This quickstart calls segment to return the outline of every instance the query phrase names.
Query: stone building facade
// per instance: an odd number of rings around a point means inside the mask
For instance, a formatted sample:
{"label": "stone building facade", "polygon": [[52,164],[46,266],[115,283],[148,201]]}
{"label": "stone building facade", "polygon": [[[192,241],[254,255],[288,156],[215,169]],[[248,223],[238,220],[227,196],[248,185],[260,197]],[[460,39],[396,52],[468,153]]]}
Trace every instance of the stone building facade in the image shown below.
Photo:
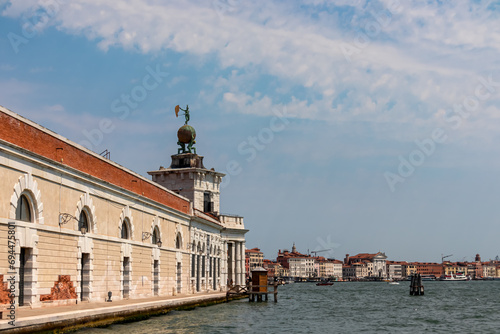
{"label": "stone building facade", "polygon": [[[9,303],[6,278],[15,275],[16,301],[17,305],[35,307],[73,303],[103,301],[111,296],[111,300],[165,296],[224,290],[229,283],[244,284],[245,230],[242,217],[219,215],[219,185],[224,174],[205,169],[201,163],[203,158],[194,154],[172,156],[172,166],[151,172],[152,181],[113,162],[0,106],[0,305]],[[178,159],[187,159],[199,165],[177,166]]]}
{"label": "stone building facade", "polygon": [[251,248],[253,249],[248,249],[245,251],[245,255],[246,259],[248,262],[248,268],[246,268],[246,275],[247,277],[251,276],[251,271],[259,267],[263,267],[264,263],[264,256],[263,252],[261,252],[259,248]]}

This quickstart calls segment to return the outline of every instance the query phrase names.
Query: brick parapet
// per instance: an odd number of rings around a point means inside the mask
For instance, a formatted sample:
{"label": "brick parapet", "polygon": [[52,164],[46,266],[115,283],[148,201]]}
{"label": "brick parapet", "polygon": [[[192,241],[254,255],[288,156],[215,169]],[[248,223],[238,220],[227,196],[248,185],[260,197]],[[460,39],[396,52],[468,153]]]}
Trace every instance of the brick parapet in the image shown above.
{"label": "brick parapet", "polygon": [[87,174],[114,185],[133,192],[186,214],[190,214],[190,204],[188,200],[175,194],[135,173],[76,144],[12,112],[0,107],[0,139],[34,153]]}

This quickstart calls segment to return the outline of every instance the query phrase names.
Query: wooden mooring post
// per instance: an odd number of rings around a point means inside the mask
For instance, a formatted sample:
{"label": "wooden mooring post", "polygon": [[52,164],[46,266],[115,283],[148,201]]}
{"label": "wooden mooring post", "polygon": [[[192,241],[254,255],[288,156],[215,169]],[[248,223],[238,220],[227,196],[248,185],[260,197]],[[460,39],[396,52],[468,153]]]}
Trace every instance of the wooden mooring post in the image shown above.
{"label": "wooden mooring post", "polygon": [[422,284],[421,274],[413,274],[411,277],[410,291],[410,295],[416,296],[423,295],[424,295],[424,287]]}
{"label": "wooden mooring post", "polygon": [[[250,281],[248,288],[249,301],[251,302],[258,301],[256,302],[268,301],[268,296],[269,294],[273,294],[274,298],[274,302],[278,302],[278,283],[276,282],[272,285],[254,285]],[[273,290],[271,292],[270,289],[272,286]]]}

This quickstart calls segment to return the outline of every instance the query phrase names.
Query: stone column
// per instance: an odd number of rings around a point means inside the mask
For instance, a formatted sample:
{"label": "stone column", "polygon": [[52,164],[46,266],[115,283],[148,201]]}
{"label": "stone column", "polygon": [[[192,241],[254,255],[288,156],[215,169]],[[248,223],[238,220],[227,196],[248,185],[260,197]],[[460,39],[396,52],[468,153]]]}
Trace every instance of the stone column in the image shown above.
{"label": "stone column", "polygon": [[198,253],[196,256],[196,291],[199,292],[201,288],[201,275],[200,270],[201,272],[200,263],[200,256]]}
{"label": "stone column", "polygon": [[231,269],[229,279],[229,284],[235,284],[236,277],[235,276],[235,244],[236,243],[232,242],[227,243],[230,245],[230,261],[229,268]]}
{"label": "stone column", "polygon": [[245,285],[246,283],[246,279],[245,256],[245,242],[241,242],[240,245],[240,255],[241,253],[240,262],[240,270],[241,276],[240,281],[242,285]]}
{"label": "stone column", "polygon": [[240,243],[238,242],[234,242],[235,252],[235,285],[241,285],[241,280],[240,282],[241,275],[239,274],[241,274],[240,270],[241,270],[240,264],[241,260],[241,256],[240,252],[241,250]]}
{"label": "stone column", "polygon": [[222,242],[221,253],[219,254],[220,262],[220,286],[226,286],[227,282],[227,246],[226,242]]}

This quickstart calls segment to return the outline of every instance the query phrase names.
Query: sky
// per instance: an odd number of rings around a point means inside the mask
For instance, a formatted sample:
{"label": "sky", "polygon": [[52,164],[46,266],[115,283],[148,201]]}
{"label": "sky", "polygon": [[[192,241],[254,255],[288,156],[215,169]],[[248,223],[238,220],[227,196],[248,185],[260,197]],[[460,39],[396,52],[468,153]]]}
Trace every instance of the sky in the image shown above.
{"label": "sky", "polygon": [[177,153],[176,134],[184,119],[175,117],[174,106],[189,107],[192,126],[197,130],[196,152],[204,157],[205,166],[227,174],[221,188],[221,212],[243,216],[248,230],[246,248],[260,247],[266,258],[274,259],[279,249],[291,249],[293,242],[301,253],[317,251],[320,256],[341,259],[347,254],[386,252],[389,261],[441,261],[441,255],[452,255],[448,261],[472,261],[478,252],[484,261],[500,255],[500,1],[401,1],[325,0],[283,1],[199,0],[186,1],[136,0],[117,1],[49,0],[0,1],[0,104],[98,153],[109,150],[112,160],[150,179],[148,172],[170,164],[170,156]]}

